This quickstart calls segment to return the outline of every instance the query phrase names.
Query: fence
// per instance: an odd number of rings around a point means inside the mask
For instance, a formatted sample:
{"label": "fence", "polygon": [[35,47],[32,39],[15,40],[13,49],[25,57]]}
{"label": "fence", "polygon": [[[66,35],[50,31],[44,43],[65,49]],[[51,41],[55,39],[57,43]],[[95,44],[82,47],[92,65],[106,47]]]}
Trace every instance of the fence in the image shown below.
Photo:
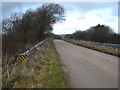
{"label": "fence", "polygon": [[69,40],[77,42],[85,42],[97,45],[109,46],[114,47],[120,47],[120,44],[117,44],[105,43],[94,42],[81,40],[69,39],[63,39],[65,40]]}
{"label": "fence", "polygon": [[8,62],[3,68],[2,73],[3,75],[6,71],[8,79],[10,79],[12,77],[13,73],[16,69],[16,66],[18,66],[18,63],[22,63],[23,62],[29,58],[29,54],[30,56],[34,54],[31,53],[37,49],[35,48],[37,48],[44,44],[46,41],[51,39],[52,38],[47,38],[49,39],[46,39],[40,42],[28,50],[23,53],[17,55],[17,60],[14,61],[14,62],[10,60]]}
{"label": "fence", "polygon": [[[29,58],[29,54],[30,56],[35,49],[36,51],[36,47],[37,48],[44,44],[46,41],[51,39],[52,38],[47,38],[49,39],[46,39],[40,42],[28,50],[23,53],[17,55],[17,60],[14,61],[16,62],[12,62],[10,59],[8,62],[3,68],[2,73],[7,72],[8,79],[10,79],[12,75],[15,70],[15,69],[18,64],[18,62],[21,63],[28,59]],[[25,55],[26,55],[26,56],[25,57]],[[11,66],[11,64],[12,64],[12,65]],[[10,68],[11,68],[11,69],[10,70]]]}
{"label": "fence", "polygon": [[48,38],[40,42],[28,50],[23,53],[19,54],[18,53],[17,60],[18,61],[21,63],[25,61],[27,58],[28,60],[29,55],[31,54],[33,50],[39,47],[46,42],[46,41],[51,39],[52,38]]}

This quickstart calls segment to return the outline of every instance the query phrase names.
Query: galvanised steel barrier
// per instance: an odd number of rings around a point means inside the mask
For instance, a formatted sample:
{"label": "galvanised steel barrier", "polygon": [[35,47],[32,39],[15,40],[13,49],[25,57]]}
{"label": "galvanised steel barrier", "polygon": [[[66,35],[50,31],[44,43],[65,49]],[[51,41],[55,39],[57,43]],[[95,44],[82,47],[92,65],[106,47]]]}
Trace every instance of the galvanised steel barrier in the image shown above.
{"label": "galvanised steel barrier", "polygon": [[81,40],[69,39],[63,39],[65,40],[69,40],[79,42],[85,42],[97,45],[109,46],[114,47],[120,47],[120,44],[116,44],[106,43],[94,42]]}
{"label": "galvanised steel barrier", "polygon": [[40,42],[28,50],[23,53],[19,54],[18,54],[17,58],[17,62],[18,60],[20,64],[21,63],[25,61],[27,58],[28,60],[29,55],[31,54],[33,50],[39,47],[44,44],[47,40],[51,40],[53,38],[48,38]]}

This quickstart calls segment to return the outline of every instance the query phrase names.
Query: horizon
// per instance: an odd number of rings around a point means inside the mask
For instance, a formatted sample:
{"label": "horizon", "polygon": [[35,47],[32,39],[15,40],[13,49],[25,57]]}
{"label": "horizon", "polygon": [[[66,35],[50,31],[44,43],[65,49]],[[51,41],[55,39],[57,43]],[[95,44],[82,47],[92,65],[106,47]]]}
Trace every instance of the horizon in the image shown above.
{"label": "horizon", "polygon": [[[51,31],[55,34],[70,34],[74,33],[74,32],[79,30],[84,31],[88,29],[93,26],[95,26],[99,24],[102,24],[111,27],[112,29],[115,33],[119,33],[118,28],[118,3],[116,2],[59,2],[57,3],[64,7],[65,11],[65,18],[66,20],[60,23],[60,22],[53,25],[53,31]],[[2,5],[2,18],[4,19],[9,18],[12,13],[18,12],[22,12],[24,13],[29,9],[35,10],[36,8],[41,6],[44,2],[39,3],[35,2],[34,3],[30,2],[3,2]]]}

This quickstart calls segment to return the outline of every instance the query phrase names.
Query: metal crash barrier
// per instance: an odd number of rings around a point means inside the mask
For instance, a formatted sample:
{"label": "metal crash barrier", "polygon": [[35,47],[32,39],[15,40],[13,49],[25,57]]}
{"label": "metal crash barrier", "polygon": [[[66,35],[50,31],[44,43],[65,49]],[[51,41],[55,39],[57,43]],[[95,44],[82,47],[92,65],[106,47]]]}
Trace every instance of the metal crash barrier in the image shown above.
{"label": "metal crash barrier", "polygon": [[85,42],[97,45],[109,46],[114,47],[118,47],[116,48],[120,47],[120,44],[116,44],[106,43],[94,42],[81,40],[69,39],[63,39],[65,40],[69,40],[77,42]]}
{"label": "metal crash barrier", "polygon": [[49,38],[47,39],[46,39],[40,42],[28,50],[23,53],[17,55],[17,60],[20,64],[21,63],[28,59],[30,54],[31,54],[33,50],[44,44],[47,40],[51,40],[53,38]]}

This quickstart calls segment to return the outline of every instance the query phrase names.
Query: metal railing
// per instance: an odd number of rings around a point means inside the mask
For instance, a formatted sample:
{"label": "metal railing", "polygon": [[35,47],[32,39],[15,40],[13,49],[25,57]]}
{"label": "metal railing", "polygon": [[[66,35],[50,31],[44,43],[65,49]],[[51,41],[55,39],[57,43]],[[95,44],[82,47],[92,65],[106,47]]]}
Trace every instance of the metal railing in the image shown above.
{"label": "metal railing", "polygon": [[94,42],[81,40],[69,39],[63,39],[66,40],[71,40],[77,42],[84,42],[97,45],[109,46],[114,47],[120,47],[120,44],[116,44],[106,43]]}
{"label": "metal railing", "polygon": [[31,52],[32,51],[36,48],[44,44],[48,39],[46,39],[42,41],[37,44],[28,50],[23,53],[24,54],[28,54],[28,56]]}
{"label": "metal railing", "polygon": [[[28,59],[29,57],[27,55],[30,55],[32,53],[32,51],[34,51],[35,50],[35,48],[38,48],[40,46],[43,45],[47,40],[50,40],[51,38],[46,39],[38,43],[38,44],[35,45],[36,45],[29,49],[30,49],[24,52],[25,52],[17,55],[17,60],[16,60],[14,62],[10,60],[8,61],[8,63],[3,67],[2,73],[4,73],[6,70],[8,78],[11,78],[12,75],[13,75],[13,72],[16,70],[16,67],[18,65],[18,63],[21,63]],[[21,59],[23,57],[24,58],[26,57],[26,59],[25,60],[23,60],[21,62],[19,61],[19,57],[18,57],[19,55],[22,55]],[[12,64],[12,66],[11,69],[9,69],[10,65]],[[24,57],[25,54],[26,56]],[[9,70],[11,70],[9,71]]]}
{"label": "metal railing", "polygon": [[53,38],[48,38],[40,42],[28,50],[23,53],[18,54],[17,57],[17,61],[19,61],[21,63],[27,59],[29,58],[29,56],[32,52],[32,51],[36,49],[42,45],[48,40],[51,40]]}

